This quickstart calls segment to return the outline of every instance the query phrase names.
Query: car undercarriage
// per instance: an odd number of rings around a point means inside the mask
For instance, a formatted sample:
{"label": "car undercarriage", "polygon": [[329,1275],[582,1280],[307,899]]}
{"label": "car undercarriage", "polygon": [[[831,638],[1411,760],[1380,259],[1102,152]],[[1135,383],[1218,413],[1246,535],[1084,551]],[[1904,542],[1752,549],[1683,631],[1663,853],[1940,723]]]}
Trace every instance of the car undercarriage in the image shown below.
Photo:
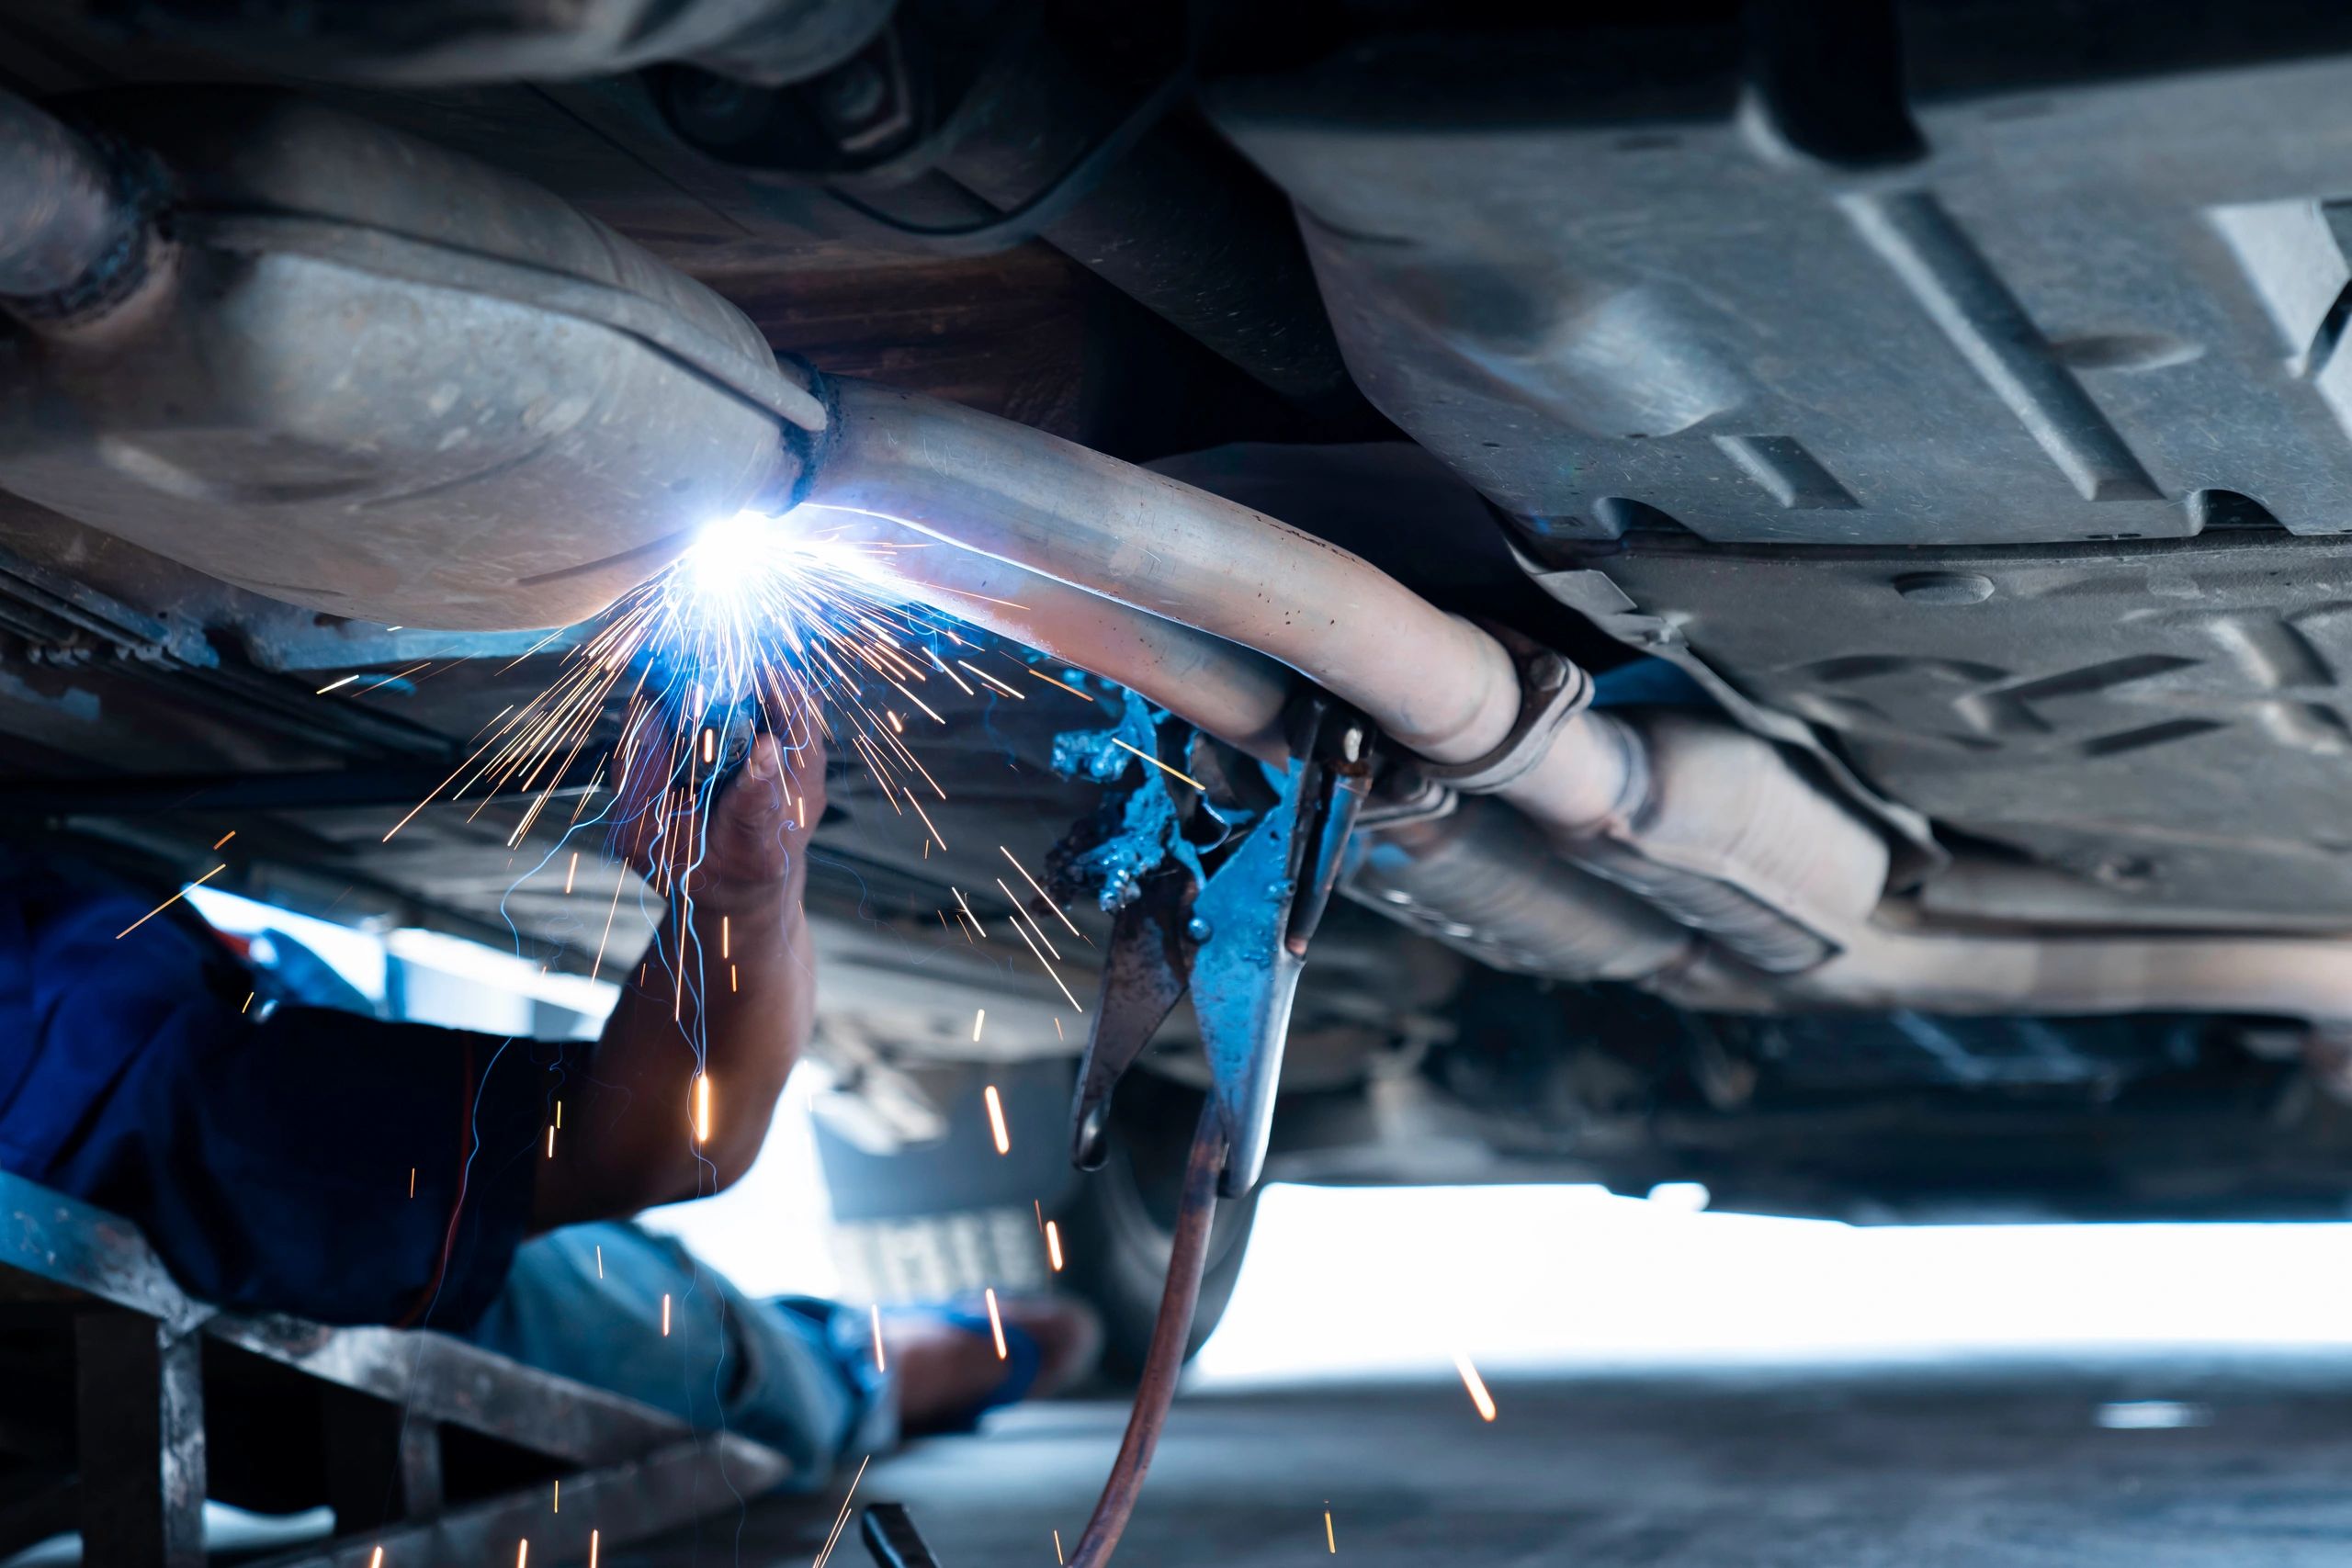
{"label": "car undercarriage", "polygon": [[[618,712],[548,767],[457,788],[483,730],[560,680],[607,603],[668,565],[714,516],[797,508],[877,550],[966,653],[883,704],[935,794],[840,745],[810,878],[832,1167],[942,1145],[987,1080],[1057,1114],[1120,955],[1160,941],[1195,987],[1239,928],[1151,894],[1187,855],[1201,895],[1291,809],[1330,845],[1294,845],[1260,945],[1297,968],[1266,1060],[1267,997],[1176,1008],[1125,1043],[1129,1232],[1165,1232],[1185,1130],[1205,1092],[1276,1180],[1704,1182],[1717,1205],[1859,1218],[2337,1216],[2352,1169],[2352,835],[2342,807],[2352,742],[2352,364],[2334,366],[2352,297],[2344,152],[2352,137],[2352,21],[2300,6],[1903,1],[1602,8],[1573,19],[1500,7],[964,5],[878,0],[311,6],[43,0],[0,17],[0,805],[10,831],[349,923],[433,927],[580,974],[635,965],[661,917],[635,877],[575,829],[618,739]],[[1017,1181],[945,1156],[844,1211],[881,1227],[1080,1191],[1056,1135]],[[62,290],[9,226],[70,249],[78,209],[104,276]],[[1127,1285],[1128,1351],[1140,1362],[1150,1295]]]}

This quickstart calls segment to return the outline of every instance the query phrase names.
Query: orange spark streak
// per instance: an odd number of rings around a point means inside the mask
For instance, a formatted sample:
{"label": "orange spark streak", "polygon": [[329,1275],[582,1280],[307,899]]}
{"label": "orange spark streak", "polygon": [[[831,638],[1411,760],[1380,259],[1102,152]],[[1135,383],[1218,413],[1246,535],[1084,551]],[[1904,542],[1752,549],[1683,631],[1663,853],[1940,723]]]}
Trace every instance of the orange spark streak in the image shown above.
{"label": "orange spark streak", "polygon": [[1189,775],[1162,762],[1156,758],[1125,741],[1113,737],[1112,743],[1126,750],[1164,773],[1204,793],[1204,787]]}
{"label": "orange spark streak", "polygon": [[992,878],[1018,917],[1025,919],[1029,927],[1050,955],[1057,961],[1061,958],[1058,951],[1044,931],[1042,926],[1013,894],[1000,877]]}
{"label": "orange spark streak", "polygon": [[227,867],[224,863],[214,868],[165,900],[117,934],[118,941],[164,911],[195,887],[200,886]]}
{"label": "orange spark streak", "polygon": [[1064,680],[1050,676],[1031,667],[1022,666],[1033,676],[1064,693],[1092,703],[1096,700],[1092,695]]}
{"label": "orange spark streak", "polygon": [[1081,934],[1033,875],[1031,875],[1008,848],[1001,844],[1000,850],[1042,900],[1073,935]]}
{"label": "orange spark streak", "polygon": [[1016,700],[1025,700],[1025,694],[1016,690],[976,667],[967,660],[958,659],[956,662],[977,679],[988,684],[990,688]]}
{"label": "orange spark streak", "polygon": [[991,1286],[985,1291],[985,1297],[997,1358],[1001,1361],[1009,1359],[1009,1350],[996,1293]]}
{"label": "orange spark streak", "polygon": [[1497,1406],[1483,1380],[1465,1354],[1457,1351],[1453,1358],[1457,1370],[1482,1420],[1491,1424],[1497,1418]]}
{"label": "orange spark streak", "polygon": [[836,1545],[850,1516],[852,1504],[859,1483],[871,1458],[870,1453],[862,1462],[844,1498],[831,1532],[814,1562],[811,1568],[822,1568]]}
{"label": "orange spark streak", "polygon": [[994,1143],[1000,1156],[1009,1155],[1010,1149],[1009,1134],[997,1086],[990,1084],[984,1089],[984,1098]]}
{"label": "orange spark streak", "polygon": [[1072,1007],[1082,1014],[1085,1010],[1042,953],[1017,922],[1009,922],[1016,934],[1028,946]]}
{"label": "orange spark streak", "polygon": [[1046,1236],[1051,1270],[1057,1273],[1064,1270],[1064,1259],[1057,1224],[1056,1221],[1047,1221],[1046,1226]]}
{"label": "orange spark streak", "polygon": [[[940,844],[944,851],[946,847],[944,837],[931,820],[919,801],[910,790],[907,795],[907,799],[932,835]],[[802,826],[806,826],[804,809]]]}
{"label": "orange spark streak", "polygon": [[232,829],[219,840],[210,847],[213,852],[217,852],[229,841],[237,836],[237,829]]}

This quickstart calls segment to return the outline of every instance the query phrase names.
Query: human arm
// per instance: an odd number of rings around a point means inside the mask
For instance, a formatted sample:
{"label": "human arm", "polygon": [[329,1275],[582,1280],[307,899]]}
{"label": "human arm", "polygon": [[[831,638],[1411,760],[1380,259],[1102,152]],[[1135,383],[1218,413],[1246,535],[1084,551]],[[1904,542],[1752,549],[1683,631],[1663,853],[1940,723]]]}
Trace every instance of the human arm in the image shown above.
{"label": "human arm", "polygon": [[[815,976],[803,904],[808,836],[823,811],[823,753],[814,739],[791,750],[763,734],[710,809],[707,837],[685,875],[687,919],[656,935],[662,957],[628,976],[583,1078],[563,1097],[575,1110],[538,1175],[532,1219],[535,1229],[633,1213],[643,1208],[723,1189],[740,1178],[757,1156],[789,1071],[808,1040],[814,1010]],[[702,1043],[711,1097],[709,1137],[696,1141],[695,1042]],[[642,871],[653,851],[655,814],[639,812],[647,829],[630,833],[630,856]],[[687,818],[673,818],[661,831],[696,832]]]}

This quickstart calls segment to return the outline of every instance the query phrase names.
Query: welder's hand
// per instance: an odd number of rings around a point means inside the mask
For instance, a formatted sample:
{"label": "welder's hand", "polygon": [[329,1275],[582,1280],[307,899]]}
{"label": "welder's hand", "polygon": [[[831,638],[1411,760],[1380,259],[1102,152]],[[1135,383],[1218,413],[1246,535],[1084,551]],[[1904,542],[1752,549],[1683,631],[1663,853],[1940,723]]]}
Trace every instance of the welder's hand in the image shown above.
{"label": "welder's hand", "polygon": [[806,845],[825,807],[824,754],[820,741],[812,737],[807,744],[787,750],[775,735],[763,734],[755,739],[744,764],[711,808],[702,858],[686,881],[696,905],[725,910],[773,897],[781,890],[797,904],[806,873]]}
{"label": "welder's hand", "polygon": [[797,906],[806,874],[806,845],[824,809],[824,750],[816,738],[789,750],[772,733],[756,737],[743,764],[709,808],[706,822],[675,788],[653,802],[643,798],[650,791],[625,789],[619,807],[621,840],[630,865],[662,889],[679,877],[697,911],[736,914],[757,912],[781,899]]}

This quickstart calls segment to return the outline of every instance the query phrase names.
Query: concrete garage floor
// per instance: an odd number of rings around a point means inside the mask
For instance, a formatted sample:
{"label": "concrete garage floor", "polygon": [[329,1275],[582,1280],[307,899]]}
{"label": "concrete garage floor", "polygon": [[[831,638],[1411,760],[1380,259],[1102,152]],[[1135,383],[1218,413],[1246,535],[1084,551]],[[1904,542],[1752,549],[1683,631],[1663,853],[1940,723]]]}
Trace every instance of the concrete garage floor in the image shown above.
{"label": "concrete garage floor", "polygon": [[[1206,1393],[1180,1401],[1119,1562],[1170,1568],[1301,1568],[1329,1562],[1321,1513],[1329,1499],[1340,1557],[1358,1568],[1453,1562],[1726,1568],[1926,1568],[1935,1564],[2292,1565],[2352,1562],[2352,1357],[2339,1352],[2222,1353],[2198,1350],[1921,1364],[1489,1376],[1501,1415],[1482,1426],[1457,1382],[1348,1384]],[[1125,1412],[1113,1404],[1062,1404],[1001,1416],[985,1437],[930,1442],[872,1468],[859,1495],[907,1501],[947,1568],[1052,1564],[1052,1529],[1072,1543],[1116,1442]],[[831,1506],[769,1503],[714,1519],[686,1537],[605,1560],[650,1567],[810,1562],[831,1522]],[[2098,1424],[2105,1403],[2177,1401],[2205,1426],[2113,1430]],[[837,1548],[833,1566],[868,1562],[853,1532]]]}

